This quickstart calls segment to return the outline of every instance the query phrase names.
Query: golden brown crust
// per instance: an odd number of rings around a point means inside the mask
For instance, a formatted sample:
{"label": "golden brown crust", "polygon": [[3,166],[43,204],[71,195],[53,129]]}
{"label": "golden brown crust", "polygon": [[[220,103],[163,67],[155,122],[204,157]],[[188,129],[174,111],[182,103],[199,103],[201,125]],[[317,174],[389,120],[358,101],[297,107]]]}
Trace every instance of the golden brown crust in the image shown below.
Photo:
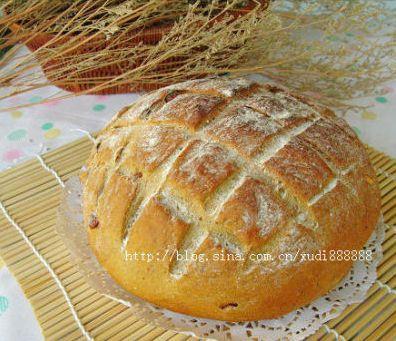
{"label": "golden brown crust", "polygon": [[[379,192],[374,173],[363,146],[348,125],[329,110],[274,85],[259,85],[243,78],[232,80],[217,78],[186,82],[162,89],[140,99],[134,104],[120,112],[101,133],[89,159],[86,172],[81,178],[84,185],[84,220],[88,230],[90,244],[99,261],[116,281],[133,294],[161,306],[190,315],[233,321],[264,319],[277,317],[310,302],[333,288],[351,267],[351,261],[308,261],[285,259],[284,255],[335,250],[359,250],[368,239],[378,221],[380,209]],[[187,254],[202,257],[195,261],[175,257],[177,252],[182,256]],[[271,254],[271,259],[259,262],[256,255]],[[137,252],[138,258],[125,258]],[[148,261],[147,255],[153,256],[154,260]]]}

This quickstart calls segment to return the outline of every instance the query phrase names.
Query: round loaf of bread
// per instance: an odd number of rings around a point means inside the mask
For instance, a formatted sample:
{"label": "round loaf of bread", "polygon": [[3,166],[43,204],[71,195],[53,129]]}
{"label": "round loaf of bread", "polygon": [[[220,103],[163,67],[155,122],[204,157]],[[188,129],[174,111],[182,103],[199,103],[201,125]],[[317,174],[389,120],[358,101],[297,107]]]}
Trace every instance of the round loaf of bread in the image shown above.
{"label": "round loaf of bread", "polygon": [[[351,256],[341,260],[330,260],[331,250],[360,251],[373,231],[380,215],[380,197],[375,175],[363,145],[343,119],[336,117],[332,111],[293,94],[283,88],[269,84],[261,85],[244,78],[236,79],[214,78],[187,82],[164,88],[143,97],[117,114],[106,128],[100,133],[82,177],[83,187],[84,220],[89,236],[89,242],[99,262],[120,285],[132,294],[165,308],[194,316],[231,321],[241,321],[276,318],[308,303],[329,291],[343,278],[352,265]],[[304,256],[327,253],[327,260]]]}

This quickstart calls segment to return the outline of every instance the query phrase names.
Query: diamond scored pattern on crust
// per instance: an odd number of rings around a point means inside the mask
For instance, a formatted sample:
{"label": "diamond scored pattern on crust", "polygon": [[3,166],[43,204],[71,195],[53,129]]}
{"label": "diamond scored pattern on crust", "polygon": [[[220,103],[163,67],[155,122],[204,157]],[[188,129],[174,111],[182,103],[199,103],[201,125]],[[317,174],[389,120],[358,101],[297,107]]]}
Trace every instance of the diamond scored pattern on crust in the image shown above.
{"label": "diamond scored pattern on crust", "polygon": [[[173,193],[176,186],[184,195],[174,197],[165,207],[178,219],[188,223],[191,233],[181,234],[177,243],[182,249],[185,244],[192,253],[209,239],[216,240],[220,247],[248,252],[274,233],[274,229],[282,225],[297,224],[313,230],[318,227],[314,217],[301,217],[301,212],[306,211],[310,203],[314,204],[334,188],[338,182],[345,183],[344,175],[348,172],[334,155],[331,149],[323,149],[320,140],[324,135],[331,143],[335,140],[324,129],[336,129],[336,125],[312,106],[300,102],[280,88],[263,86],[242,81],[231,87],[215,80],[218,84],[218,94],[209,93],[212,88],[204,82],[186,83],[183,88],[177,86],[150,96],[149,106],[145,101],[123,112],[106,130],[111,132],[112,128],[122,127],[127,130],[138,126],[140,130],[155,135],[156,129],[167,129],[167,134],[174,137],[183,135],[184,144],[172,143],[165,153],[162,147],[170,142],[154,141],[150,147],[158,147],[161,155],[152,158],[158,161],[151,169],[142,159],[140,165],[142,173],[149,171],[159,172],[161,180],[156,186],[148,186],[151,190],[134,213],[134,224],[138,224],[139,216],[154,199],[161,203],[160,197],[167,191]],[[232,222],[221,220],[225,211],[232,207],[232,202],[240,193],[241,184],[247,185],[251,181],[256,181],[275,192],[278,199],[258,199],[256,189],[249,190],[245,196],[254,195],[257,200],[252,204],[256,222],[252,225],[252,211],[241,212],[243,224],[238,230]],[[196,204],[209,215],[203,222],[201,216],[185,218],[180,207],[197,211]],[[226,230],[209,231],[208,236],[199,232],[201,225],[210,226],[221,221]],[[193,249],[187,239],[196,238],[197,233],[205,236]],[[356,143],[347,133],[338,131],[337,135],[344,134],[346,144]],[[286,211],[295,212],[292,221],[286,222],[284,218]],[[260,210],[273,217],[266,221],[260,218]],[[131,226],[123,239],[123,245],[127,247]],[[124,167],[130,157],[126,148],[124,152]],[[304,161],[301,155],[309,155],[309,160]],[[287,204],[281,204],[284,197],[289,199]],[[153,180],[148,178],[144,180],[148,183]],[[168,95],[177,90],[177,94]],[[252,93],[246,92],[249,87]],[[292,113],[287,110],[293,108]]]}

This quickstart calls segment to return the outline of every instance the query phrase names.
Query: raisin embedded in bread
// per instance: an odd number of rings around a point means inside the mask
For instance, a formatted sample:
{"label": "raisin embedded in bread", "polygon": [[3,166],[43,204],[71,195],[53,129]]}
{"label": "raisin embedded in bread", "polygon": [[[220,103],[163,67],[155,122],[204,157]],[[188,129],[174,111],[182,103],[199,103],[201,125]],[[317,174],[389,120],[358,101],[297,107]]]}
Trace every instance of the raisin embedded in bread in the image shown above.
{"label": "raisin embedded in bread", "polygon": [[[196,316],[232,321],[265,319],[277,317],[308,303],[332,289],[351,267],[351,261],[309,261],[299,256],[303,253],[329,252],[333,250],[358,250],[364,245],[376,225],[380,211],[380,198],[375,176],[364,147],[344,120],[335,116],[331,111],[274,85],[260,85],[243,78],[233,80],[216,78],[186,82],[153,92],[119,113],[99,135],[82,178],[84,186],[84,217],[91,246],[100,263],[119,284],[134,295],[171,310]],[[132,260],[125,256],[138,253],[139,257]]]}

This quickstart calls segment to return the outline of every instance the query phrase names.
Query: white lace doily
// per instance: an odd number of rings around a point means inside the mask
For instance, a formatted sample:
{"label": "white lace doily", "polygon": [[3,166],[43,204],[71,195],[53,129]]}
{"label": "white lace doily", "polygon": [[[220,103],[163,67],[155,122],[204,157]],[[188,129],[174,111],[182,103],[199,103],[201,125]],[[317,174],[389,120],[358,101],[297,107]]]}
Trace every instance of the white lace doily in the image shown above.
{"label": "white lace doily", "polygon": [[96,260],[88,246],[86,232],[82,227],[81,186],[76,177],[69,180],[64,191],[60,207],[58,223],[58,231],[63,237],[75,262],[90,284],[98,291],[134,309],[134,314],[146,321],[164,328],[173,330],[194,336],[222,340],[248,340],[253,338],[274,340],[283,339],[301,340],[314,333],[326,322],[336,317],[349,305],[363,301],[367,292],[376,280],[376,268],[383,255],[381,246],[385,233],[385,226],[382,219],[363,249],[372,251],[372,259],[357,260],[345,278],[332,291],[308,305],[292,312],[278,319],[235,323],[198,318],[177,313],[150,304],[126,292],[116,284]]}

